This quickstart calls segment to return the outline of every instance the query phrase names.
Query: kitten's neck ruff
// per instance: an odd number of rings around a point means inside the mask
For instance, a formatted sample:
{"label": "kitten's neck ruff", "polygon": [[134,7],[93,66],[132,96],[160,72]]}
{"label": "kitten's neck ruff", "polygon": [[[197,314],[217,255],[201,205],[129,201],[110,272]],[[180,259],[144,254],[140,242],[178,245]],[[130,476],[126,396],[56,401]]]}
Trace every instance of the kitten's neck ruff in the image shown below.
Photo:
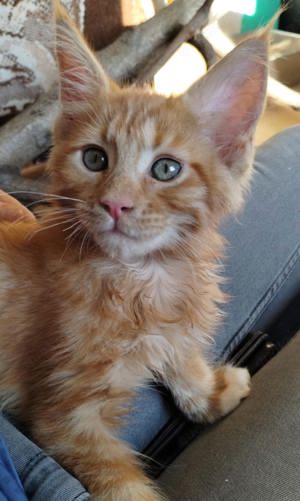
{"label": "kitten's neck ruff", "polygon": [[101,312],[100,316],[108,314],[113,318],[117,311],[133,325],[137,332],[158,324],[179,324],[184,327],[201,324],[203,332],[212,332],[212,324],[217,323],[217,303],[224,303],[224,296],[218,286],[220,281],[216,261],[220,259],[224,240],[211,228],[194,238],[193,244],[179,251],[175,247],[166,252],[158,251],[146,256],[124,260],[109,256],[102,251],[101,247],[86,240],[83,245],[82,235],[70,243],[63,227],[59,225],[49,229],[38,231],[31,241],[37,252],[46,257],[47,267],[63,288],[67,289],[67,298],[76,297],[79,286],[81,293],[85,290],[92,307]]}
{"label": "kitten's neck ruff", "polygon": [[192,244],[188,245],[184,248],[155,251],[146,255],[126,259],[110,255],[88,237],[85,241],[81,234],[70,243],[69,236],[63,226],[53,227],[49,231],[45,225],[46,231],[38,232],[35,238],[42,239],[42,246],[48,249],[51,254],[53,250],[57,256],[58,267],[63,271],[65,267],[74,266],[81,269],[94,270],[96,279],[112,283],[114,288],[127,289],[127,295],[132,294],[128,282],[138,293],[151,289],[156,292],[150,293],[151,298],[157,295],[161,297],[166,290],[176,296],[181,289],[194,290],[198,291],[204,286],[213,282],[218,282],[216,270],[222,253],[224,242],[222,237],[212,228],[208,229],[202,234],[194,235]]}

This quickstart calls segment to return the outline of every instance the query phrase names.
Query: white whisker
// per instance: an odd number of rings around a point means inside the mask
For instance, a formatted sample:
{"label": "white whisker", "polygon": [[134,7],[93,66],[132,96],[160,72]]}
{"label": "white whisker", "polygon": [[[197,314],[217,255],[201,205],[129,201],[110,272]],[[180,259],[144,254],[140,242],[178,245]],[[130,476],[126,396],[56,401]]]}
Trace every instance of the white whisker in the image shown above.
{"label": "white whisker", "polygon": [[62,261],[64,257],[72,242],[72,239],[83,230],[80,220],[79,222],[78,220],[77,225],[75,228],[68,237],[65,238],[65,240],[66,244],[62,255],[60,259],[60,263]]}
{"label": "white whisker", "polygon": [[[63,220],[50,225],[44,226],[42,226],[36,230],[30,235],[29,234],[30,239],[38,233],[44,231],[46,231],[52,228],[74,221],[74,218],[73,218],[69,220],[63,219]],[[53,221],[56,221],[56,219],[53,219]]]}
{"label": "white whisker", "polygon": [[[44,219],[44,223],[49,223],[57,221],[57,222],[61,221],[62,222],[66,222],[66,223],[74,221],[77,219],[76,215],[73,215],[70,213],[67,214],[68,218],[64,213],[64,215],[60,214],[55,215],[52,215],[45,220]],[[68,216],[73,216],[71,217]]]}
{"label": "white whisker", "polygon": [[86,202],[80,199],[61,195],[48,193],[32,191],[23,191],[19,190],[21,191],[16,191],[8,192],[9,195],[25,194],[30,195],[40,195],[50,197],[54,200],[69,200],[79,202],[85,204],[86,204]]}
{"label": "white whisker", "polygon": [[66,240],[72,239],[72,238],[76,233],[79,230],[83,230],[82,226],[80,221],[78,221],[78,227],[73,230],[71,234],[66,237]]}
{"label": "white whisker", "polygon": [[[44,198],[35,201],[25,205],[27,206],[25,207],[29,208],[35,205],[47,203],[51,202],[58,199],[48,198]],[[70,207],[56,206],[52,208],[54,209],[61,210],[63,209],[72,210],[81,210],[77,207]],[[44,206],[44,210],[49,210],[53,207],[48,205],[45,208]],[[42,206],[41,209],[43,208]]]}
{"label": "white whisker", "polygon": [[82,258],[82,254],[84,246],[84,244],[88,236],[88,232],[86,231],[83,237],[80,247],[79,253],[80,261]]}
{"label": "white whisker", "polygon": [[75,219],[75,223],[71,224],[71,225],[64,229],[63,228],[63,232],[69,231],[75,226],[79,224],[80,224],[80,220],[79,222],[78,219],[74,218],[68,221],[74,221]]}

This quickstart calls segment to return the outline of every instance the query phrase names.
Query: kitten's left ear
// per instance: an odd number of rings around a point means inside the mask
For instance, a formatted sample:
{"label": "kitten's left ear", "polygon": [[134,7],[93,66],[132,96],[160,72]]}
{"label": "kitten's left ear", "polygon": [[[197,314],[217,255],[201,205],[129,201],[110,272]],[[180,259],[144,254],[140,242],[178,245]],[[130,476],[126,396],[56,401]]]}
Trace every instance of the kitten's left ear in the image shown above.
{"label": "kitten's left ear", "polygon": [[73,114],[81,110],[86,102],[98,95],[102,92],[106,92],[110,86],[110,82],[103,69],[74,23],[58,0],[54,0],[53,4],[56,24],[56,52],[59,70],[60,90],[60,95],[63,112]]}
{"label": "kitten's left ear", "polygon": [[267,35],[252,39],[242,43],[218,63],[200,80],[191,87],[183,98],[188,107],[197,117],[201,130],[207,139],[209,147],[215,151],[219,160],[229,168],[232,174],[240,175],[244,172],[252,161],[253,151],[253,137],[258,119],[262,111],[265,99],[268,70],[268,44]]}

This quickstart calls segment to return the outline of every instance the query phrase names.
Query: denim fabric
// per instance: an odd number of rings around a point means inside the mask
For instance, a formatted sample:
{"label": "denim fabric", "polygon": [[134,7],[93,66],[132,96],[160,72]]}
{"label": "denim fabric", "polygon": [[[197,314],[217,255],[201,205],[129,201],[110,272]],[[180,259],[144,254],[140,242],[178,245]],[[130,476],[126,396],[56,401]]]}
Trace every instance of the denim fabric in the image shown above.
{"label": "denim fabric", "polygon": [[[43,451],[22,434],[0,414],[0,433],[4,438],[8,449],[29,500],[36,501],[87,501],[89,496],[79,482],[57,464],[53,459],[48,457]],[[8,501],[19,501],[19,498],[9,499],[8,497]]]}
{"label": "denim fabric", "polygon": [[27,499],[23,487],[17,474],[15,468],[8,451],[6,445],[0,437],[0,501],[26,501]]}
{"label": "denim fabric", "polygon": [[[300,125],[286,130],[270,140],[258,150],[255,165],[255,173],[251,191],[244,210],[237,218],[224,223],[223,232],[229,243],[224,273],[229,279],[225,288],[233,298],[226,308],[226,320],[218,335],[214,351],[216,357],[226,357],[248,331],[254,329],[259,322],[261,327],[279,312],[299,289],[299,256],[300,222],[299,208],[300,176],[299,162],[300,154]],[[89,499],[80,484],[5,421],[0,419],[0,431],[5,439],[29,499],[36,501],[81,501]],[[134,409],[128,419],[128,423],[120,432],[121,437],[128,441],[135,449],[140,451],[150,442],[171,416],[171,408],[162,395],[151,387],[144,390],[137,395]]]}
{"label": "denim fabric", "polygon": [[224,274],[228,279],[225,289],[232,298],[226,308],[226,315],[224,323],[216,339],[216,355],[226,358],[249,331],[259,328],[263,329],[286,307],[289,302],[300,290],[300,171],[299,167],[300,147],[300,126],[287,129],[265,143],[257,152],[252,187],[243,210],[236,220],[227,220],[223,226],[222,231],[229,243],[227,253],[228,258],[225,262]]}

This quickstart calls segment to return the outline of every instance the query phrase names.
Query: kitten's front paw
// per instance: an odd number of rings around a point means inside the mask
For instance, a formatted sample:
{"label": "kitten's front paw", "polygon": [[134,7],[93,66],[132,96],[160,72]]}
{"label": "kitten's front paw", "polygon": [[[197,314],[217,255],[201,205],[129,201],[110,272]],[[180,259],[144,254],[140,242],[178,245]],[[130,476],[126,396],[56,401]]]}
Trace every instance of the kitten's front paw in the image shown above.
{"label": "kitten's front paw", "polygon": [[234,367],[226,365],[218,369],[218,378],[221,382],[220,387],[221,390],[218,396],[218,405],[221,416],[225,415],[232,411],[236,407],[238,406],[242,399],[246,398],[250,392],[250,375],[247,369]]}

